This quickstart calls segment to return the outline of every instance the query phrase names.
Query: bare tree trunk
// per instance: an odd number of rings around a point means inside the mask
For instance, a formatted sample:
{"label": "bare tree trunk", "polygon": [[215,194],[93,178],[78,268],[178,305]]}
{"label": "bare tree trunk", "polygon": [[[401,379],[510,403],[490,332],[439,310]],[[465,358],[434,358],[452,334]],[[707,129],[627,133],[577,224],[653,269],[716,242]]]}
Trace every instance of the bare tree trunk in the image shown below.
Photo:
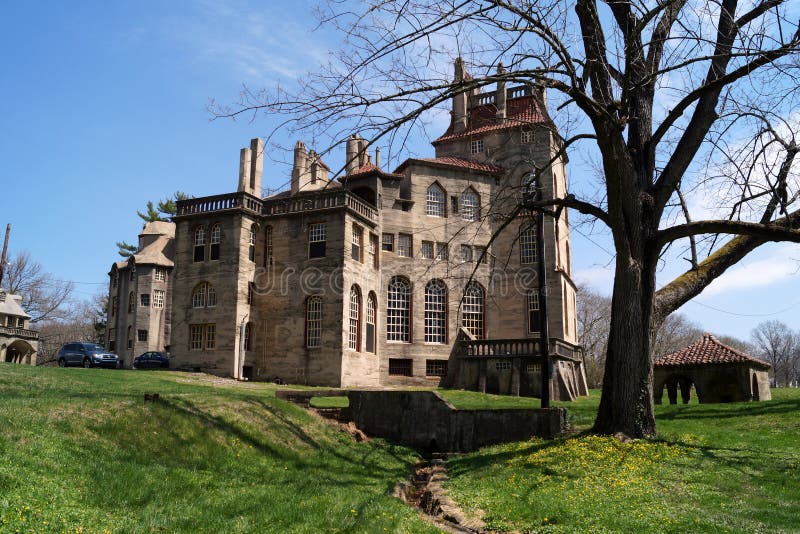
{"label": "bare tree trunk", "polygon": [[601,401],[594,427],[595,432],[607,434],[621,433],[636,438],[652,435],[656,430],[652,394],[652,371],[650,351],[651,333],[651,321],[655,289],[655,261],[617,256],[610,330]]}

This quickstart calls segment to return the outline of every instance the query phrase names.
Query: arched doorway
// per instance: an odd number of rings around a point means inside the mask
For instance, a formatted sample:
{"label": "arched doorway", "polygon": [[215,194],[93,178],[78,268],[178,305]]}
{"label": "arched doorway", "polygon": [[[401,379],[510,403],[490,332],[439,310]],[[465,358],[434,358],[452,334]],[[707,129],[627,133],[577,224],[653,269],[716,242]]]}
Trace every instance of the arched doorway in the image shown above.
{"label": "arched doorway", "polygon": [[5,362],[11,363],[30,364],[34,362],[33,357],[34,359],[35,350],[30,344],[23,340],[17,340],[12,343],[6,348],[5,357]]}

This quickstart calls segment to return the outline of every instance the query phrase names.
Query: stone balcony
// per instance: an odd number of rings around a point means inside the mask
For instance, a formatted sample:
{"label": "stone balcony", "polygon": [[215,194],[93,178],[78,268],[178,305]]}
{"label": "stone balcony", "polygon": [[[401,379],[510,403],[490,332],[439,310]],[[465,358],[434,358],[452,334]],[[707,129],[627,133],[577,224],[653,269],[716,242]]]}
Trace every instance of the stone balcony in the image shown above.
{"label": "stone balcony", "polygon": [[[461,341],[462,345],[461,358],[474,358],[523,357],[530,358],[534,361],[540,358],[540,340],[536,338],[511,338],[507,339],[466,339]],[[550,338],[550,355],[573,360],[582,360],[582,348],[578,346],[557,338]]]}
{"label": "stone balcony", "polygon": [[374,225],[378,219],[377,210],[359,197],[348,191],[339,189],[299,194],[285,197],[260,199],[245,192],[231,193],[178,201],[176,218],[235,210],[240,210],[265,217],[282,216],[296,213],[337,209],[345,209],[357,216]]}
{"label": "stone balcony", "polygon": [[39,332],[37,331],[21,328],[10,327],[0,326],[0,335],[26,340],[33,340],[35,341],[39,339]]}

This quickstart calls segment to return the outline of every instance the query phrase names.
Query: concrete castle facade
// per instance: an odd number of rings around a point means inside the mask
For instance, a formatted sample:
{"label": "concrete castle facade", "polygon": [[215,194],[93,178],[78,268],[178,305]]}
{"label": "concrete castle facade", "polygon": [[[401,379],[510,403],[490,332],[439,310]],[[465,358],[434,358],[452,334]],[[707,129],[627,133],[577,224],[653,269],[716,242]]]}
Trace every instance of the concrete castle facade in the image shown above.
{"label": "concrete castle facade", "polygon": [[[531,192],[531,171],[536,166],[547,167],[539,180],[544,197],[562,197],[567,191],[565,161],[556,157],[560,140],[547,113],[544,90],[530,86],[510,88],[499,82],[496,91],[455,96],[449,130],[433,143],[436,157],[407,160],[391,173],[381,168],[379,151],[368,155],[366,142],[355,134],[346,142],[346,174],[335,181],[319,155],[297,142],[289,191],[261,198],[264,146],[258,138],[241,151],[238,192],[179,201],[172,240],[166,227],[158,229],[164,259],[153,253],[147,226],[139,253],[111,268],[111,299],[118,298],[117,314],[109,319],[109,336],[128,366],[133,356],[145,350],[170,349],[173,367],[199,370],[235,377],[335,386],[446,385],[499,393],[539,395],[542,371],[538,347],[541,299],[547,299],[553,368],[550,390],[553,399],[569,399],[587,392],[576,334],[576,289],[571,279],[569,221],[565,210],[558,219],[544,217],[546,287],[541,287],[536,272],[541,256],[533,214],[517,211],[520,199]],[[154,290],[162,283],[165,306],[154,316]],[[457,81],[469,78],[460,59],[454,68]],[[148,324],[144,342],[135,334]],[[157,270],[164,269],[167,277],[157,282]]]}

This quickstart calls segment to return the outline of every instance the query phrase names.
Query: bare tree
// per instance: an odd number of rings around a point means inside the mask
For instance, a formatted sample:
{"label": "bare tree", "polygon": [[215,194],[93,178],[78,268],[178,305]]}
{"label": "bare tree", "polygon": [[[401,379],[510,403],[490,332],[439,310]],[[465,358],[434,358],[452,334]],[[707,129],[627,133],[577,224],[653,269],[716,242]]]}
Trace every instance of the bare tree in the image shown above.
{"label": "bare tree", "polygon": [[760,357],[764,359],[772,365],[773,382],[775,387],[788,386],[797,380],[798,361],[800,357],[800,335],[778,320],[770,320],[759,324],[753,331],[751,335],[756,353]]}
{"label": "bare tree", "polygon": [[702,331],[700,327],[679,313],[672,313],[664,319],[654,332],[651,348],[654,360],[664,355],[672,353],[682,349],[698,339],[702,335]]}
{"label": "bare tree", "polygon": [[[790,210],[798,190],[792,167],[797,153],[790,113],[797,103],[800,33],[786,0],[719,0],[608,0],[599,6],[596,0],[426,0],[386,0],[353,10],[351,4],[332,0],[320,10],[323,25],[339,27],[347,37],[342,50],[329,66],[303,80],[298,93],[245,91],[237,107],[216,110],[221,117],[260,111],[289,114],[295,126],[333,145],[357,128],[371,139],[402,143],[424,120],[424,113],[455,96],[498,82],[533,84],[548,89],[548,104],[561,137],[560,148],[550,161],[536,161],[534,172],[545,172],[551,163],[580,148],[601,165],[597,198],[567,194],[564,198],[523,201],[524,207],[558,217],[569,207],[606,225],[617,253],[602,399],[594,427],[597,432],[644,436],[655,432],[652,395],[652,338],[660,322],[760,244],[778,240],[800,241],[800,213]],[[672,245],[689,242],[706,246],[704,260],[693,254],[688,271],[656,292],[657,269]],[[706,219],[691,212],[678,193],[692,190],[705,183],[714,193],[704,195],[715,207]],[[452,82],[443,68],[457,55],[466,56],[474,76]],[[787,119],[788,130],[775,125],[779,118]],[[713,237],[719,234],[736,236],[727,241]]]}
{"label": "bare tree", "polygon": [[104,345],[108,298],[105,293],[97,293],[87,300],[82,300],[71,303],[68,313],[57,319],[48,319],[41,321],[37,327],[40,333],[39,344],[39,349],[37,353],[37,363],[41,364],[53,361],[56,351],[64,344],[70,342],[92,342]]}
{"label": "bare tree", "polygon": [[588,386],[593,389],[601,386],[603,377],[607,347],[608,334],[610,323],[611,299],[586,286],[578,286],[577,297],[577,316],[578,340],[584,351],[584,365],[586,373]]}
{"label": "bare tree", "polygon": [[68,310],[68,303],[75,286],[72,282],[58,280],[44,270],[41,264],[31,259],[29,252],[23,251],[11,260],[7,267],[5,278],[6,287],[10,292],[22,296],[21,306],[31,317],[31,324],[50,319],[60,319],[66,317]]}

